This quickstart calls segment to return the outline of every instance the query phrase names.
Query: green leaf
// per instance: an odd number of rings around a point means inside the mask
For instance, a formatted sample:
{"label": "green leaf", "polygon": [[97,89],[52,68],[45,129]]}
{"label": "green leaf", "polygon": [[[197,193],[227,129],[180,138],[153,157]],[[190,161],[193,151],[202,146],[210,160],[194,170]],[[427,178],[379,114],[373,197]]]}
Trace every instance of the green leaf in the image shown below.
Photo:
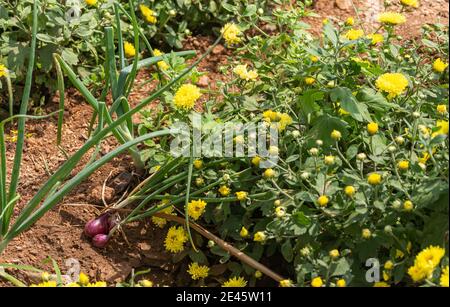
{"label": "green leaf", "polygon": [[346,111],[349,112],[352,117],[358,121],[366,121],[371,122],[372,120],[365,104],[357,101],[355,97],[353,96],[352,92],[349,88],[343,87],[338,87],[330,90],[330,96],[331,100],[335,102],[339,102],[341,107]]}
{"label": "green leaf", "polygon": [[76,53],[75,54],[71,48],[66,48],[62,51],[61,56],[65,62],[66,62],[70,65],[74,65],[78,64],[78,56]]}
{"label": "green leaf", "polygon": [[292,246],[290,240],[286,240],[281,247],[281,252],[283,256],[287,262],[292,262],[294,255]]}
{"label": "green leaf", "polygon": [[310,218],[305,215],[304,212],[300,211],[296,211],[292,216],[292,218],[295,224],[296,224],[299,226],[308,226],[312,223],[311,222]]}

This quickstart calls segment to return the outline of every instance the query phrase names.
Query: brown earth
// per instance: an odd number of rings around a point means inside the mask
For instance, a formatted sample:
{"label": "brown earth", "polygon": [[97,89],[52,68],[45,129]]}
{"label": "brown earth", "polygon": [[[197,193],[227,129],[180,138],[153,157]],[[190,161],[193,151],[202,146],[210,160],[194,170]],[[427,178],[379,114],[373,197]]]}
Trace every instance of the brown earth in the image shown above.
{"label": "brown earth", "polygon": [[[75,258],[80,262],[82,270],[94,278],[112,283],[126,279],[134,268],[151,268],[151,272],[145,276],[157,284],[171,286],[189,284],[185,263],[172,264],[171,255],[165,252],[163,244],[166,230],[157,229],[148,221],[132,224],[124,230],[129,246],[122,237],[116,238],[103,250],[94,248],[83,234],[84,223],[96,216],[104,204],[102,197],[103,186],[106,181],[104,197],[108,205],[125,192],[118,185],[114,186],[114,177],[125,174],[134,174],[130,158],[125,155],[117,158],[106,165],[81,184],[56,208],[48,213],[28,231],[12,241],[0,259],[0,263],[5,262],[31,265],[37,267],[50,269],[49,265],[42,262],[48,257],[55,259],[64,271],[66,259]],[[25,204],[45,181],[65,160],[65,156],[56,146],[56,118],[50,118],[45,120],[27,121],[27,137],[24,155],[19,192],[22,198],[19,208]],[[76,91],[69,90],[67,96],[63,140],[64,150],[70,155],[80,148],[87,138],[86,134],[92,109]],[[420,8],[407,13],[409,24],[399,28],[400,33],[406,37],[418,35],[421,24],[439,22],[448,24],[448,0],[422,0]],[[313,31],[318,34],[323,18],[344,21],[347,17],[356,15],[352,6],[345,6],[345,1],[317,0],[314,10],[321,18],[306,18],[313,26]],[[229,52],[223,46],[219,46],[199,65],[199,70],[207,73],[200,80],[199,85],[206,88],[210,85],[213,90],[218,80],[224,80],[224,76],[218,72],[218,67],[226,63]],[[373,19],[382,7],[378,5],[381,1],[354,1],[361,13],[360,17],[367,27],[373,25]],[[145,83],[151,74],[147,71],[141,71],[138,76],[135,89],[130,98],[132,104],[147,96],[154,87],[154,83]],[[189,38],[185,43],[185,49],[194,49],[201,53],[212,43],[212,39],[205,37]],[[118,145],[113,139],[108,139],[102,146],[102,155]],[[10,166],[13,158],[14,142],[7,144],[7,158]],[[45,109],[44,114],[57,110],[58,97],[54,97],[54,103]],[[73,174],[80,170],[82,165],[79,165]],[[0,281],[0,286],[9,285]]]}

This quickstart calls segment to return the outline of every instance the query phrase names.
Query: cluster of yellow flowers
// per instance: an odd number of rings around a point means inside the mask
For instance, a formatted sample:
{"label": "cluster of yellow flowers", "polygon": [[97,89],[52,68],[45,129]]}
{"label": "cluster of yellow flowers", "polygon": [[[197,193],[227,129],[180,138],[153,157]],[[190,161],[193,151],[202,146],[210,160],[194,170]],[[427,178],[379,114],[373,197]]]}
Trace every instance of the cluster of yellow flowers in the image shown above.
{"label": "cluster of yellow flowers", "polygon": [[439,58],[435,60],[433,64],[433,68],[436,72],[440,73],[444,72],[446,68],[447,68],[449,64],[443,61],[443,60]]}
{"label": "cluster of yellow flowers", "polygon": [[187,272],[190,274],[192,279],[194,280],[206,278],[208,275],[210,270],[208,266],[202,266],[200,265],[196,262],[190,264]]}
{"label": "cluster of yellow flowers", "polygon": [[291,125],[293,121],[291,117],[288,113],[275,112],[271,110],[268,110],[263,113],[263,118],[265,122],[269,123],[275,127],[281,132],[285,130],[287,126]]}
{"label": "cluster of yellow flowers", "polygon": [[[164,61],[160,61],[157,63],[158,67],[162,70],[166,70],[169,69],[169,65]],[[159,49],[155,49],[153,50],[154,56],[161,56],[165,53],[161,52]]]}
{"label": "cluster of yellow flowers", "polygon": [[142,4],[139,6],[141,13],[147,22],[151,24],[155,24],[157,22],[156,13],[148,7],[145,5]]}
{"label": "cluster of yellow flowers", "polygon": [[173,100],[175,107],[179,109],[186,110],[190,110],[194,107],[196,102],[202,95],[200,90],[197,86],[190,84],[183,84],[178,90],[175,94]]}
{"label": "cluster of yellow flowers", "polygon": [[[79,277],[77,282],[71,282],[61,286],[66,287],[107,287],[107,283],[103,281],[91,282],[90,281],[89,277],[85,274],[80,272]],[[50,280],[50,275],[47,271],[41,274],[42,282],[38,284],[33,284],[29,286],[31,287],[57,287],[58,285],[56,281],[52,280]]]}
{"label": "cluster of yellow flowers", "polygon": [[[408,273],[414,282],[419,282],[432,277],[434,271],[439,265],[441,261],[445,254],[445,250],[443,248],[434,246],[429,246],[420,252],[416,257],[413,266],[408,269]],[[441,280],[441,285],[448,285],[448,266],[447,269],[447,276],[445,281],[445,269],[443,275],[444,282],[442,284],[442,277]]]}
{"label": "cluster of yellow flowers", "polygon": [[381,13],[378,17],[378,21],[383,24],[390,25],[398,25],[402,24],[406,22],[406,17],[403,15],[399,13],[393,12],[384,12],[386,13]]}
{"label": "cluster of yellow flowers", "polygon": [[409,6],[414,8],[418,8],[419,6],[419,1],[417,0],[401,0],[401,4],[405,6]]}
{"label": "cluster of yellow flowers", "polygon": [[190,217],[195,220],[198,220],[203,214],[205,210],[207,204],[205,201],[201,200],[192,200],[192,201],[188,203],[187,209],[189,217]]}
{"label": "cluster of yellow flowers", "polygon": [[233,23],[226,23],[221,30],[221,35],[222,33],[223,37],[228,45],[239,44],[242,40],[241,35],[241,31],[237,25]]}
{"label": "cluster of yellow flowers", "polygon": [[248,70],[247,68],[247,64],[243,65],[238,65],[234,68],[233,72],[237,75],[242,79],[246,81],[256,80],[258,78],[258,74],[256,70]]}
{"label": "cluster of yellow flowers", "polygon": [[169,230],[166,237],[165,242],[165,249],[173,253],[177,253],[183,251],[184,249],[184,245],[188,240],[188,238],[186,232],[182,226],[176,227],[177,226],[172,226]]}
{"label": "cluster of yellow flowers", "polygon": [[409,83],[407,79],[403,74],[399,73],[386,73],[378,77],[375,84],[378,89],[387,93],[388,93],[388,98],[394,98],[400,95],[404,92],[407,87]]}

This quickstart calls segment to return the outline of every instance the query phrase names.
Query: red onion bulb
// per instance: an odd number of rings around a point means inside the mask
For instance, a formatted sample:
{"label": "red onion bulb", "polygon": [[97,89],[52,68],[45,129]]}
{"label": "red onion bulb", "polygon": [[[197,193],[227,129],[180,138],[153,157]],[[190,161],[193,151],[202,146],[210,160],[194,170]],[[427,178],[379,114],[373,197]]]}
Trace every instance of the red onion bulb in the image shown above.
{"label": "red onion bulb", "polygon": [[99,248],[103,248],[107,245],[108,241],[109,240],[108,235],[104,234],[98,234],[93,237],[92,242],[94,246]]}

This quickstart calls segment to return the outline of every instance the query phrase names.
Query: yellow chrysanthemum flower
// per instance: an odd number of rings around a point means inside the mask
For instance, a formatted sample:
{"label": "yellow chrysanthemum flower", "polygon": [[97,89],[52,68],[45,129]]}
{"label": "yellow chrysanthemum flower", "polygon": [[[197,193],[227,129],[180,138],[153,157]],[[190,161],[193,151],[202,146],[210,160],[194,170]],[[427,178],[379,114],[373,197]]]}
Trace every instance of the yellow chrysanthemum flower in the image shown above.
{"label": "yellow chrysanthemum flower", "polygon": [[345,279],[340,279],[336,282],[336,286],[339,287],[346,287],[347,283],[346,283]]}
{"label": "yellow chrysanthemum flower", "polygon": [[261,161],[261,157],[257,156],[256,156],[252,158],[252,161],[251,161],[254,166],[259,166],[259,165]]}
{"label": "yellow chrysanthemum flower", "polygon": [[129,43],[130,42],[125,42],[124,45],[124,52],[126,57],[129,58],[134,57],[136,54],[136,50],[133,44]]}
{"label": "yellow chrysanthemum flower", "polygon": [[334,249],[329,252],[329,256],[333,259],[337,259],[340,255],[340,254],[339,250],[335,249]]}
{"label": "yellow chrysanthemum flower", "polygon": [[333,130],[331,134],[331,138],[335,140],[340,140],[342,136],[341,132],[337,130]]}
{"label": "yellow chrysanthemum flower", "polygon": [[349,26],[353,26],[355,22],[353,17],[348,17],[345,22],[345,24]]}
{"label": "yellow chrysanthemum flower", "polygon": [[381,13],[378,17],[378,21],[381,23],[389,25],[397,25],[402,24],[406,22],[406,17],[403,15],[399,13],[391,12],[384,12],[386,13]]}
{"label": "yellow chrysanthemum flower", "polygon": [[420,267],[425,267],[427,266],[433,268],[433,269],[437,267],[444,256],[445,255],[445,251],[443,248],[435,246],[429,246],[420,252],[416,257],[415,263]]}
{"label": "yellow chrysanthemum flower", "polygon": [[[164,218],[153,216],[152,215],[151,219],[154,224],[160,228],[162,228],[167,224],[167,220]],[[173,206],[170,206],[160,211],[161,213],[173,215],[174,214],[174,210]],[[164,201],[163,204],[164,206]]]}
{"label": "yellow chrysanthemum flower", "polygon": [[242,227],[240,231],[240,235],[242,238],[246,238],[247,237],[249,233],[247,229],[244,227]]}
{"label": "yellow chrysanthemum flower", "polygon": [[244,287],[247,285],[247,281],[242,277],[234,277],[232,278],[231,278],[227,281],[223,283],[222,287]]}
{"label": "yellow chrysanthemum flower", "polygon": [[313,287],[322,287],[323,285],[323,281],[321,277],[317,277],[313,279],[312,278],[311,285]]}
{"label": "yellow chrysanthemum flower", "polygon": [[384,267],[386,270],[392,270],[394,267],[394,263],[390,260],[389,260],[385,262]]}
{"label": "yellow chrysanthemum flower", "polygon": [[[170,68],[170,66],[164,61],[159,61],[157,64],[160,69],[162,70],[166,70]],[[154,49],[153,54],[154,52],[154,56],[161,56],[165,53],[162,52],[158,49]]]}
{"label": "yellow chrysanthemum flower", "polygon": [[359,29],[350,29],[345,35],[345,37],[349,40],[356,40],[364,36],[364,34],[363,30]]}
{"label": "yellow chrysanthemum flower", "polygon": [[436,72],[440,73],[444,72],[446,68],[447,68],[449,64],[443,61],[442,59],[438,58],[433,63],[433,68]]}
{"label": "yellow chrysanthemum flower", "polygon": [[184,249],[184,243],[188,241],[188,238],[184,229],[182,226],[176,227],[177,226],[172,226],[168,231],[167,235],[165,239],[165,249],[173,253],[177,253],[183,251]]}
{"label": "yellow chrysanthemum flower", "polygon": [[218,192],[223,196],[228,196],[230,194],[231,190],[230,188],[229,188],[225,185],[221,186],[218,190]]}
{"label": "yellow chrysanthemum flower", "polygon": [[419,7],[419,3],[418,0],[401,0],[401,4],[407,6],[414,7],[412,8],[417,8]]}
{"label": "yellow chrysanthemum flower", "polygon": [[440,129],[436,131],[432,134],[433,139],[435,136],[442,135],[448,135],[449,133],[449,123],[448,121],[438,120],[436,123],[436,127]]}
{"label": "yellow chrysanthemum flower", "polygon": [[44,281],[44,282],[37,284],[33,284],[29,286],[31,287],[57,287],[57,282],[55,281]]}
{"label": "yellow chrysanthemum flower", "polygon": [[375,282],[373,287],[390,287],[390,285],[388,283],[384,282]]}
{"label": "yellow chrysanthemum flower", "polygon": [[440,286],[443,287],[449,287],[449,266],[447,265],[443,270],[440,279]]}
{"label": "yellow chrysanthemum flower", "polygon": [[231,45],[240,43],[243,39],[239,36],[241,35],[241,31],[237,25],[233,23],[227,23],[221,30],[221,34],[222,34],[227,44]]}
{"label": "yellow chrysanthemum flower", "polygon": [[235,193],[236,197],[239,201],[243,201],[243,200],[247,199],[248,195],[248,193],[244,191],[239,191]]}
{"label": "yellow chrysanthemum flower", "polygon": [[2,64],[0,64],[0,78],[6,76],[8,72],[7,68]]}
{"label": "yellow chrysanthemum flower", "polygon": [[331,155],[327,156],[325,156],[324,160],[324,164],[329,165],[333,165],[335,162],[335,157]]}
{"label": "yellow chrysanthemum flower", "polygon": [[189,268],[187,272],[190,274],[192,279],[195,280],[208,277],[209,271],[210,270],[208,266],[202,266],[200,265],[196,262],[189,264]]}
{"label": "yellow chrysanthemum flower", "polygon": [[256,242],[264,242],[266,239],[266,235],[263,231],[259,231],[254,234],[254,239],[252,239]]}
{"label": "yellow chrysanthemum flower", "polygon": [[90,283],[85,287],[107,287],[107,283],[103,281],[98,281],[94,283]]}
{"label": "yellow chrysanthemum flower", "polygon": [[247,64],[243,65],[237,65],[232,71],[242,79],[248,81],[254,80],[258,78],[258,74],[256,70],[250,70],[250,72],[247,68]]}
{"label": "yellow chrysanthemum flower", "polygon": [[143,287],[153,287],[153,283],[152,281],[145,279],[143,279],[139,281],[139,285]]}
{"label": "yellow chrysanthemum flower", "polygon": [[344,189],[344,193],[349,197],[353,197],[356,192],[356,189],[352,186],[346,186]]}
{"label": "yellow chrysanthemum flower", "polygon": [[90,282],[89,278],[86,274],[82,272],[82,273],[79,274],[79,279],[78,281],[80,285],[86,286]]}
{"label": "yellow chrysanthemum flower", "polygon": [[155,12],[145,5],[142,4],[139,6],[141,13],[147,22],[151,24],[155,24],[157,22],[157,18],[154,16],[156,15]]}
{"label": "yellow chrysanthemum flower", "polygon": [[293,283],[292,281],[288,279],[283,279],[285,280],[281,280],[279,283],[280,287],[293,287]]}
{"label": "yellow chrysanthemum flower", "polygon": [[85,0],[85,3],[89,6],[94,6],[96,5],[98,1],[96,0]]}
{"label": "yellow chrysanthemum flower", "polygon": [[372,234],[371,230],[367,228],[365,228],[364,230],[363,228],[361,235],[363,239],[367,239],[371,238]]}
{"label": "yellow chrysanthemum flower", "polygon": [[316,56],[310,56],[311,61],[314,63],[318,62],[319,60],[320,59]]}
{"label": "yellow chrysanthemum flower", "polygon": [[188,203],[188,214],[192,219],[197,220],[202,216],[205,210],[207,204],[205,201],[201,200],[194,200]]}
{"label": "yellow chrysanthemum flower", "polygon": [[174,98],[173,99],[175,107],[179,109],[189,110],[193,108],[194,107],[196,102],[201,96],[202,95],[199,88],[197,86],[190,84],[183,84],[178,90],[175,94]]}
{"label": "yellow chrysanthemum flower", "polygon": [[329,202],[329,198],[327,196],[324,195],[320,196],[317,200],[317,204],[322,207],[326,207]]}
{"label": "yellow chrysanthemum flower", "polygon": [[393,98],[402,94],[409,84],[407,78],[403,74],[399,73],[387,73],[380,76],[376,81],[376,87],[380,90],[388,93],[388,98]]}
{"label": "yellow chrysanthemum flower", "polygon": [[315,78],[310,77],[306,77],[308,78],[305,78],[305,82],[307,85],[311,85],[316,82]]}
{"label": "yellow chrysanthemum flower", "polygon": [[409,161],[405,160],[401,160],[403,161],[399,161],[397,164],[397,166],[400,170],[404,170],[403,171],[408,169],[409,167]]}
{"label": "yellow chrysanthemum flower", "polygon": [[372,45],[376,45],[376,44],[384,42],[384,36],[382,34],[378,34],[376,33],[374,34],[370,34],[366,37],[369,39],[371,39],[371,43]]}
{"label": "yellow chrysanthemum flower", "polygon": [[275,172],[273,169],[269,168],[270,169],[266,169],[263,174],[264,177],[269,179],[274,177],[276,173]]}
{"label": "yellow chrysanthemum flower", "polygon": [[201,169],[203,166],[203,161],[201,160],[196,160],[193,162],[193,166],[197,169]]}
{"label": "yellow chrysanthemum flower", "polygon": [[377,133],[379,129],[379,127],[377,123],[372,122],[367,125],[367,130],[370,135],[373,135]]}
{"label": "yellow chrysanthemum flower", "polygon": [[380,174],[376,173],[373,173],[368,176],[368,183],[371,185],[378,185],[380,184],[382,180],[382,176]]}
{"label": "yellow chrysanthemum flower", "polygon": [[447,111],[447,106],[443,104],[441,104],[436,107],[437,112],[441,114],[445,114]]}

